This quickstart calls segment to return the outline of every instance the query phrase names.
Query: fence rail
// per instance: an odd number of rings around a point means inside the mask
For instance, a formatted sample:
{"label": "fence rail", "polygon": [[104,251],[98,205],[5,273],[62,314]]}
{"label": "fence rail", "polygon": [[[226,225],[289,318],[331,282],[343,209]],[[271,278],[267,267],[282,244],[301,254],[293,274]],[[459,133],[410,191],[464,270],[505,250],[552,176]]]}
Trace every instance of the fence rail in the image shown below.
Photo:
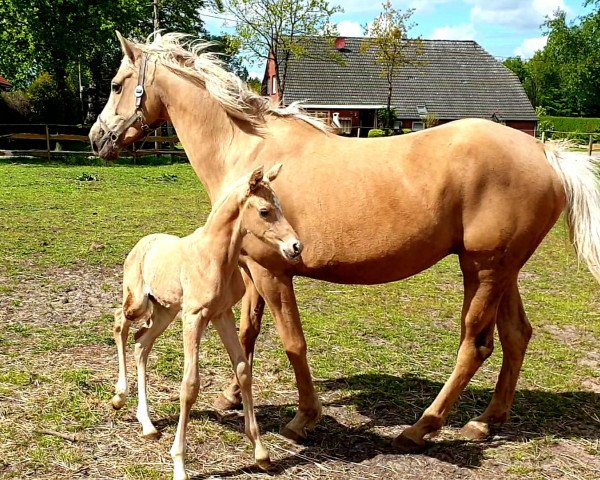
{"label": "fence rail", "polygon": [[571,132],[552,130],[542,130],[541,133],[541,140],[545,143],[547,139],[551,138],[554,134],[565,135],[568,140],[572,139],[574,137],[579,137],[588,139],[587,147],[589,156],[592,156],[593,152],[596,148],[600,150],[600,145],[595,145],[595,141],[600,140],[600,133],[578,132]]}
{"label": "fence rail", "polygon": [[[70,155],[93,155],[87,134],[65,133],[55,133],[51,131],[59,129],[82,130],[89,131],[90,126],[82,125],[36,124],[20,124],[16,125],[0,124],[0,156],[26,156],[45,157],[50,161],[53,156]],[[131,148],[122,151],[121,156],[138,157],[156,155],[167,155],[186,156],[185,152],[175,147],[179,140],[176,135],[161,135],[158,128],[153,134],[146,137],[137,147],[134,143]],[[31,143],[37,147],[36,142],[45,142],[45,148],[6,148],[12,141]],[[85,144],[85,148],[76,150],[62,148],[61,142]],[[154,144],[154,148],[147,148],[149,144]],[[31,130],[43,130],[43,133],[33,131]]]}

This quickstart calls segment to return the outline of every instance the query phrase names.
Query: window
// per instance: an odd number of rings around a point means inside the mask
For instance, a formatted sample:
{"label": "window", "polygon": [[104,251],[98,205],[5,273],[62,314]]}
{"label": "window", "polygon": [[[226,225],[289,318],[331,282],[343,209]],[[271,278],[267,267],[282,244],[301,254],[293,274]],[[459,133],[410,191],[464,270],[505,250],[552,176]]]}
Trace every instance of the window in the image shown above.
{"label": "window", "polygon": [[413,121],[412,124],[412,130],[415,131],[423,130],[424,128],[424,122],[420,121]]}
{"label": "window", "polygon": [[272,84],[271,93],[273,94],[277,94],[277,80],[276,76],[273,76],[272,79]]}
{"label": "window", "polygon": [[341,117],[339,118],[340,126],[340,132],[344,134],[351,134],[352,132],[352,118],[350,117]]}

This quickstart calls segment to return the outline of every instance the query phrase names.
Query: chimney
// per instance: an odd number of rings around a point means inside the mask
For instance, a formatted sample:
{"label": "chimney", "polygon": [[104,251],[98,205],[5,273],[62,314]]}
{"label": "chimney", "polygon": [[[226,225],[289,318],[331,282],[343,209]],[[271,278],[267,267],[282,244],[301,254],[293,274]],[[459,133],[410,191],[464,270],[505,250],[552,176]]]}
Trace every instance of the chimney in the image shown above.
{"label": "chimney", "polygon": [[347,38],[339,36],[341,37],[337,37],[335,41],[335,48],[339,51],[344,50],[346,46],[346,39]]}

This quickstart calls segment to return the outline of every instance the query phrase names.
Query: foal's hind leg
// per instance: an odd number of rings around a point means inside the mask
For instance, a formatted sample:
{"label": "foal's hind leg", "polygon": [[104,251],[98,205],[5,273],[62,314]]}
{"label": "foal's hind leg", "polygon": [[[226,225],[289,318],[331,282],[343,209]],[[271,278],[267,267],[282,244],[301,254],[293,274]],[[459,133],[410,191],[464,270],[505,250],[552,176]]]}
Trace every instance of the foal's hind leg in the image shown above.
{"label": "foal's hind leg", "polygon": [[270,462],[268,451],[264,447],[261,442],[258,424],[255,417],[252,390],[252,376],[251,367],[243,351],[239,340],[237,336],[233,314],[230,311],[221,318],[214,321],[213,322],[230,357],[234,371],[235,376],[240,386],[243,403],[245,423],[245,433],[251,441],[254,447],[254,455],[257,465],[263,469],[268,469]]}
{"label": "foal's hind leg", "polygon": [[142,436],[149,439],[157,438],[159,434],[149,417],[147,400],[146,379],[146,367],[149,354],[157,337],[165,330],[172,321],[176,315],[177,311],[172,311],[154,302],[153,311],[149,327],[143,327],[135,333],[135,337],[136,341],[135,350],[138,384],[138,404],[136,417],[142,426]]}
{"label": "foal's hind leg", "polygon": [[394,440],[394,445],[401,450],[409,452],[422,450],[425,446],[424,436],[438,430],[443,426],[450,411],[455,402],[472,377],[482,364],[492,354],[494,328],[498,306],[505,287],[504,283],[494,270],[481,271],[474,267],[474,260],[470,266],[468,260],[461,258],[461,263],[465,280],[465,295],[462,318],[461,340],[456,365],[450,377],[434,401],[425,411],[420,419]]}
{"label": "foal's hind leg", "polygon": [[[242,348],[252,368],[253,357],[256,339],[260,331],[262,318],[264,313],[265,301],[258,292],[249,274],[244,270],[242,270],[242,277],[246,288],[244,296],[242,300],[239,336]],[[229,410],[241,407],[242,401],[241,392],[235,375],[231,380],[228,386],[215,400],[214,404],[216,409],[223,410]]]}
{"label": "foal's hind leg", "polygon": [[122,307],[115,311],[113,333],[114,338],[117,349],[118,363],[118,379],[115,388],[115,394],[111,401],[113,408],[118,409],[122,408],[126,401],[127,389],[126,357],[125,350],[130,326],[131,322],[125,318]]}
{"label": "foal's hind leg", "polygon": [[491,402],[483,414],[467,423],[462,430],[462,434],[471,440],[485,439],[490,433],[490,425],[505,422],[508,418],[514,395],[516,386],[528,344],[532,334],[532,329],[524,310],[516,279],[509,289],[505,294],[500,304],[497,319],[497,326],[503,353],[503,362]]}

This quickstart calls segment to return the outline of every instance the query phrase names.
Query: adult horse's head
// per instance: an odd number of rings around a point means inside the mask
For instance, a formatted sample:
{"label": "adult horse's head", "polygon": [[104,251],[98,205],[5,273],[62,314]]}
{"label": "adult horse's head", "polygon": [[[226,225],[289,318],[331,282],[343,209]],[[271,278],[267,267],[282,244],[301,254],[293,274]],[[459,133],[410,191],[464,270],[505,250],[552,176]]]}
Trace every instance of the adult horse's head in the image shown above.
{"label": "adult horse's head", "polygon": [[[149,129],[167,120],[171,121],[177,130],[179,137],[195,169],[193,156],[201,152],[215,158],[215,153],[208,148],[231,143],[234,130],[260,135],[268,117],[299,118],[321,130],[326,130],[324,124],[302,112],[296,103],[284,108],[271,104],[268,99],[250,91],[240,79],[225,69],[217,54],[211,52],[211,43],[181,33],[167,33],[161,36],[156,35],[151,42],[133,43],[117,33],[124,56],[121,66],[112,81],[112,91],[107,103],[90,132],[90,138],[94,151],[104,158],[115,158],[121,148],[139,139]],[[228,149],[235,155],[236,149]]]}
{"label": "adult horse's head", "polygon": [[165,119],[165,110],[157,88],[150,88],[154,82],[156,70],[156,64],[150,61],[148,52],[144,51],[117,32],[124,56],[120,67],[111,83],[111,93],[103,110],[90,130],[89,136],[93,151],[103,158],[110,159],[116,158],[121,148],[128,145],[144,136],[147,132],[161,124]]}

